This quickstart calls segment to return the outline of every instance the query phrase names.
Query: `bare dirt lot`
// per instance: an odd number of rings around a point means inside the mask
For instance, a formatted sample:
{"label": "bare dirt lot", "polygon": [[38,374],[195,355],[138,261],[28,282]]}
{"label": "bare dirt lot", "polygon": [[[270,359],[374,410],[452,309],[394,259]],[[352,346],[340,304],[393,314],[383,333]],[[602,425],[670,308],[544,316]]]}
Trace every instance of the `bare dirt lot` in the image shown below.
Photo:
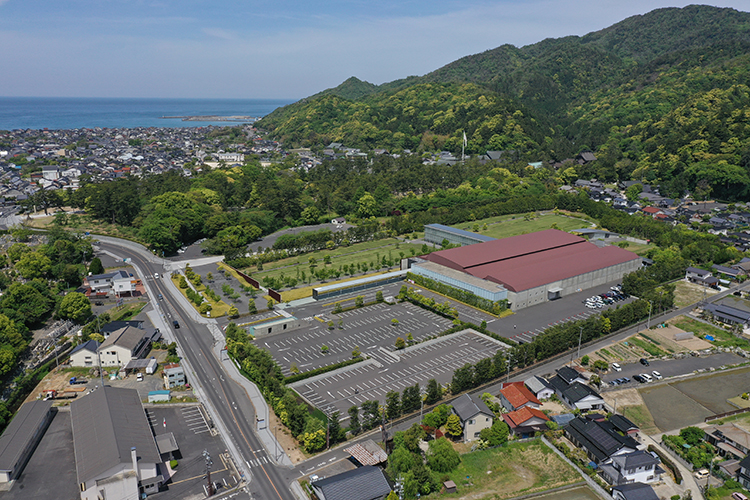
{"label": "bare dirt lot", "polygon": [[664,343],[664,346],[672,346],[675,352],[688,351],[697,351],[710,348],[712,347],[710,343],[695,336],[689,339],[683,340],[675,340],[676,335],[684,332],[685,331],[670,324],[667,324],[667,326],[662,328],[656,328],[648,331],[648,335],[652,335],[658,337],[660,341]]}

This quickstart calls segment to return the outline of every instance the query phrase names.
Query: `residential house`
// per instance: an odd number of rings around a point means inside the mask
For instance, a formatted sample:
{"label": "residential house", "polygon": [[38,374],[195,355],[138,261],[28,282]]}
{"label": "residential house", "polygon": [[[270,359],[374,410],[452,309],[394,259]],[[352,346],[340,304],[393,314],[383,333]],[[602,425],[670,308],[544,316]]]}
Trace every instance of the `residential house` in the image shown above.
{"label": "residential house", "polygon": [[128,321],[113,321],[106,324],[100,327],[99,331],[106,339],[114,332],[119,330],[125,327],[130,326],[144,331],[144,320],[130,320]]}
{"label": "residential house", "polygon": [[750,325],[750,312],[726,305],[722,303],[717,304],[711,303],[706,303],[703,307],[704,311],[710,312],[716,321],[731,325],[740,324],[744,329]]}
{"label": "residential house", "polygon": [[132,277],[126,272],[122,270],[104,274],[87,276],[84,280],[84,285],[91,289],[92,294],[101,295],[106,295],[110,293],[115,293],[119,295],[126,294],[132,294],[136,289],[137,280]]}
{"label": "residential house", "polygon": [[746,273],[741,268],[733,267],[735,266],[729,267],[715,264],[711,267],[716,273],[725,275],[729,278],[735,279],[739,276]]}
{"label": "residential house", "polygon": [[481,430],[492,426],[494,418],[494,414],[481,399],[473,395],[465,394],[453,402],[453,412],[460,418],[463,431],[464,441],[471,441],[479,438],[479,434]]}
{"label": "residential house", "polygon": [[610,463],[600,465],[601,475],[609,484],[615,485],[619,485],[638,482],[643,483],[649,483],[656,482],[661,480],[661,475],[665,472],[659,465],[660,461],[651,454],[645,451],[639,450],[634,452],[621,455],[614,456]]}
{"label": "residential house", "polygon": [[164,480],[159,468],[164,467],[137,391],[133,389],[117,388],[105,386],[71,403],[71,417],[77,477],[81,493],[81,500],[127,500],[140,498],[145,494],[157,493]]}
{"label": "residential house", "polygon": [[164,366],[163,375],[164,385],[165,389],[171,389],[175,387],[183,386],[187,383],[184,369],[178,364],[172,363]]}
{"label": "residential house", "polygon": [[217,154],[217,160],[221,162],[222,161],[228,164],[240,163],[240,164],[244,162],[244,154],[240,153],[232,152],[221,152]]}
{"label": "residential house", "polygon": [[614,426],[616,430],[624,435],[628,435],[632,436],[636,435],[640,430],[634,423],[627,418],[622,415],[618,414],[612,414],[608,420]]}
{"label": "residential house", "polygon": [[525,406],[517,410],[502,414],[502,418],[509,427],[512,433],[517,436],[523,438],[532,436],[537,432],[545,432],[548,428],[546,423],[550,419],[539,409]]}
{"label": "residential house", "polygon": [[638,450],[638,443],[630,436],[622,436],[611,423],[605,420],[597,420],[581,417],[576,417],[564,429],[565,434],[572,443],[583,449],[591,460],[598,464],[608,463],[614,456],[627,454]]}
{"label": "residential house", "polygon": [[561,378],[566,384],[571,384],[575,382],[586,383],[587,381],[581,373],[577,370],[568,366],[564,366],[556,370],[557,376]]}
{"label": "residential house", "polygon": [[570,407],[575,410],[576,409],[584,411],[597,409],[601,409],[605,407],[605,401],[600,395],[589,386],[578,382],[574,382],[558,393],[558,396]]}
{"label": "residential house", "polygon": [[98,341],[91,339],[84,343],[77,345],[71,352],[69,358],[71,367],[92,367],[98,365],[97,354],[100,343]]}
{"label": "residential house", "polygon": [[705,435],[705,440],[718,448],[719,454],[729,459],[733,458],[742,459],[750,452],[750,433],[732,423],[722,425],[710,426],[704,429]]}
{"label": "residential house", "polygon": [[713,278],[711,271],[709,271],[693,267],[687,267],[685,279],[690,282],[704,285],[705,286],[710,286],[714,284],[718,283],[718,278]]}
{"label": "residential house", "polygon": [[119,366],[125,366],[130,360],[140,358],[148,350],[150,337],[145,335],[145,331],[129,326],[128,326],[112,333],[100,346],[98,350],[102,367]]}
{"label": "residential house", "polygon": [[750,489],[750,454],[740,461],[739,466],[739,471],[737,477],[737,481],[746,489]]}
{"label": "residential house", "polygon": [[311,481],[310,486],[319,500],[384,500],[392,490],[382,470],[377,466],[367,465],[326,478]]}
{"label": "residential house", "polygon": [[650,485],[641,483],[630,483],[613,487],[612,496],[614,500],[659,500],[659,497]]}
{"label": "residential house", "polygon": [[541,377],[537,376],[533,376],[524,381],[525,386],[535,395],[538,400],[544,400],[550,398],[555,392],[553,388],[549,384],[547,380]]}
{"label": "residential house", "polygon": [[514,411],[526,407],[538,409],[541,405],[540,401],[536,397],[522,382],[505,385],[500,391],[499,398],[504,408],[508,411]]}

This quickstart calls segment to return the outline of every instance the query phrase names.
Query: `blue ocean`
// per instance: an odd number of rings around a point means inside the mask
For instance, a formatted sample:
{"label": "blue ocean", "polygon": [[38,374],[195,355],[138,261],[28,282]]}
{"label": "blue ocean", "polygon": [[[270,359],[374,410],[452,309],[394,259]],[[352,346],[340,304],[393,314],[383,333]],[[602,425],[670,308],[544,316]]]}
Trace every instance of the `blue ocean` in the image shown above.
{"label": "blue ocean", "polygon": [[198,127],[210,125],[236,125],[238,122],[215,121],[183,121],[179,118],[166,119],[160,118],[166,116],[249,116],[258,118],[268,114],[277,108],[293,102],[295,100],[271,99],[172,99],[150,98],[58,98],[36,97],[0,97],[0,130],[29,129],[66,129],[89,128],[178,127]]}

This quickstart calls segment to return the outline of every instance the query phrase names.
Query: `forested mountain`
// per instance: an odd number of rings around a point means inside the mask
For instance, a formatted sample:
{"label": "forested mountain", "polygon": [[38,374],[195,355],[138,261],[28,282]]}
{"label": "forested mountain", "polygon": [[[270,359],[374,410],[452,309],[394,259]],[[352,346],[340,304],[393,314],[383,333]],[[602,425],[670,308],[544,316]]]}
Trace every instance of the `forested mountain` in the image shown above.
{"label": "forested mountain", "polygon": [[566,159],[585,149],[592,149],[600,159],[578,173],[609,181],[635,178],[662,184],[667,193],[677,195],[703,178],[709,181],[715,195],[726,198],[746,197],[745,185],[750,184],[750,130],[747,126],[750,59],[750,14],[730,9],[702,6],[661,9],[626,19],[608,28],[585,35],[546,40],[520,48],[507,45],[458,60],[422,77],[411,77],[377,86],[352,78],[340,86],[279,109],[258,123],[287,144],[319,147],[333,141],[352,147],[428,150],[441,149],[460,151],[464,130],[469,138],[467,153],[480,154],[488,150],[515,150],[527,161]]}

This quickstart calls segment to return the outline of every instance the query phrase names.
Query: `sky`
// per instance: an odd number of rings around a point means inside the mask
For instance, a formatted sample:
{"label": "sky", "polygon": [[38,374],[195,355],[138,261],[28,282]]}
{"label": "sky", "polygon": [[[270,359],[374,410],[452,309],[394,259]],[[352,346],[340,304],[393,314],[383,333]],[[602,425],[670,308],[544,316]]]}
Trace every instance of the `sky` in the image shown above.
{"label": "sky", "polygon": [[[510,43],[519,47],[550,38],[584,34],[604,28],[628,17],[663,7],[680,7],[696,2],[645,0],[291,0],[0,0],[0,96],[97,97],[254,98],[298,99],[335,86],[352,76],[376,84],[427,73],[459,58]],[[750,0],[722,0],[711,4],[750,12]]]}

